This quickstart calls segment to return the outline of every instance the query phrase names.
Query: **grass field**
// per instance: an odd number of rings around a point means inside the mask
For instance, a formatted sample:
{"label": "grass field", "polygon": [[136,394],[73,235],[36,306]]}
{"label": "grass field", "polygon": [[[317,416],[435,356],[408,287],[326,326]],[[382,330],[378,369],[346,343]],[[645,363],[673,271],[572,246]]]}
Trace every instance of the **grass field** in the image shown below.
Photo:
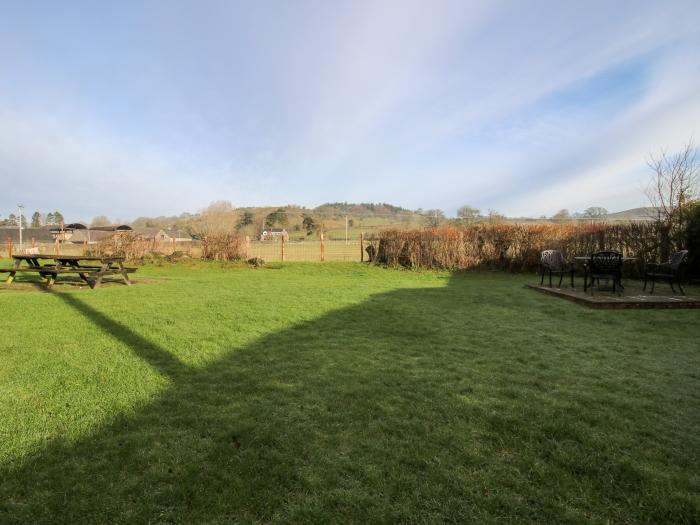
{"label": "grass field", "polygon": [[595,311],[522,288],[529,277],[486,273],[459,274],[398,271],[352,264],[289,264],[256,270],[200,264],[139,268],[135,287],[111,286],[94,291],[59,285],[54,292],[36,292],[32,287],[0,288],[3,333],[0,339],[0,523],[699,523],[700,515],[700,311]]}

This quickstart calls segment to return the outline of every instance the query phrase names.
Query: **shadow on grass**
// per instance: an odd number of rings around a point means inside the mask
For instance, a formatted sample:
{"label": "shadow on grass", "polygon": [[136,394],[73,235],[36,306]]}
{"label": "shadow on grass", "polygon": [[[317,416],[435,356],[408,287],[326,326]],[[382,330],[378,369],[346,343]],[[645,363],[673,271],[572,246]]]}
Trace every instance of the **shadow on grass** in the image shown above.
{"label": "shadow on grass", "polygon": [[136,355],[161,373],[170,376],[186,372],[188,368],[171,353],[138,334],[123,324],[116,321],[88,305],[73,294],[61,293],[53,293],[54,296],[59,298],[67,305],[93,323],[102,331],[120,341],[131,349]]}
{"label": "shadow on grass", "polygon": [[[571,334],[552,340],[552,324],[577,314],[576,306],[538,309],[547,301],[497,283],[476,286],[473,280],[457,276],[443,289],[401,290],[373,296],[361,305],[346,308],[266,337],[202,369],[188,369],[168,352],[69,294],[57,294],[66,304],[127,345],[148,364],[169,375],[174,384],[155,402],[117,420],[76,443],[54,442],[28,459],[0,470],[0,523],[49,523],[400,522],[569,522],[615,520],[635,522],[692,521],[698,514],[689,483],[677,471],[688,458],[668,444],[669,421],[648,422],[660,411],[659,399],[642,393],[637,399],[616,400],[626,373],[638,379],[643,370],[615,370],[609,379],[599,371],[607,356],[559,348]],[[586,313],[578,328],[596,346],[624,328],[594,324],[596,314]],[[655,434],[644,441],[630,423],[630,411],[647,420],[645,431]],[[673,470],[658,477],[649,469],[658,454]],[[651,388],[642,377],[641,390]]]}

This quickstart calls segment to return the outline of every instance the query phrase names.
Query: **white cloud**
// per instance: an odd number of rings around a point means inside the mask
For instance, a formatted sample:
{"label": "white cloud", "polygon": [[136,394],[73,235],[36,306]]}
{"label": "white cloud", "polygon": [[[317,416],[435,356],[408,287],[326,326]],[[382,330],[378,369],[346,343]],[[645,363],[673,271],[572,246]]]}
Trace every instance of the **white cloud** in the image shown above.
{"label": "white cloud", "polygon": [[[0,86],[0,176],[3,180],[0,213],[20,200],[39,209],[69,209],[84,216],[103,214],[126,217],[194,210],[222,197],[238,204],[286,203],[317,204],[325,200],[381,200],[414,207],[443,207],[449,211],[466,202],[515,214],[551,213],[560,207],[579,208],[598,204],[615,209],[635,204],[646,155],[661,146],[674,147],[695,132],[700,108],[700,31],[697,27],[700,5],[694,2],[646,3],[528,4],[392,1],[267,9],[242,17],[239,6],[226,5],[213,14],[197,11],[196,24],[172,11],[164,27],[159,13],[151,13],[147,50],[124,42],[117,50],[109,46],[120,38],[106,38],[99,50],[114,54],[122,72],[118,86],[110,89],[111,74],[98,53],[85,67],[84,78],[52,78],[62,65],[54,53],[42,64],[40,53],[24,55],[32,42],[14,43],[12,56],[0,52],[0,67],[17,75]],[[612,75],[612,80],[573,96],[570,104],[546,104],[548,98],[567,93],[599,76]],[[629,99],[610,98],[606,90],[621,88],[616,83],[633,82],[636,88]],[[615,70],[638,62],[639,78],[614,78]],[[24,39],[29,32],[14,32],[13,38]]]}

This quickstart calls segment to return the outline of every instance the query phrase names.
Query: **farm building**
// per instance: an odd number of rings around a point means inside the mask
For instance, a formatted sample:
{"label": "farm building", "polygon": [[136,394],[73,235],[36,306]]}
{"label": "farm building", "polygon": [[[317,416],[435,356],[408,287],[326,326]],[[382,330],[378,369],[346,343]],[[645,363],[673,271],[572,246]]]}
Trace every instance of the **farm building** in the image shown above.
{"label": "farm building", "polygon": [[192,242],[192,236],[183,230],[156,228],[137,228],[133,232],[145,239],[152,240],[159,242],[182,242]]}
{"label": "farm building", "polygon": [[272,240],[277,240],[282,239],[285,241],[289,241],[289,235],[285,228],[270,228],[263,231],[260,238],[261,241]]}

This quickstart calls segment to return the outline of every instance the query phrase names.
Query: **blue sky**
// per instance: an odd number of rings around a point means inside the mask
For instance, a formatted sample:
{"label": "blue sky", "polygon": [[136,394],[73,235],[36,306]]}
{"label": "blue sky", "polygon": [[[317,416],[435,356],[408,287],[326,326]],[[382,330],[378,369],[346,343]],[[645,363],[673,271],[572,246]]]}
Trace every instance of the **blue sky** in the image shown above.
{"label": "blue sky", "polygon": [[121,219],[199,210],[213,200],[228,199],[237,206],[293,203],[312,206],[328,201],[385,201],[411,208],[442,208],[450,215],[462,204],[529,217],[601,205],[612,211],[645,205],[646,158],[661,147],[672,151],[700,132],[700,2],[523,2],[416,0],[376,1],[180,2],[174,0],[126,2],[10,2],[3,4],[0,23],[0,213],[7,216],[20,201],[30,210],[62,210],[68,219],[87,219],[102,214]]}

